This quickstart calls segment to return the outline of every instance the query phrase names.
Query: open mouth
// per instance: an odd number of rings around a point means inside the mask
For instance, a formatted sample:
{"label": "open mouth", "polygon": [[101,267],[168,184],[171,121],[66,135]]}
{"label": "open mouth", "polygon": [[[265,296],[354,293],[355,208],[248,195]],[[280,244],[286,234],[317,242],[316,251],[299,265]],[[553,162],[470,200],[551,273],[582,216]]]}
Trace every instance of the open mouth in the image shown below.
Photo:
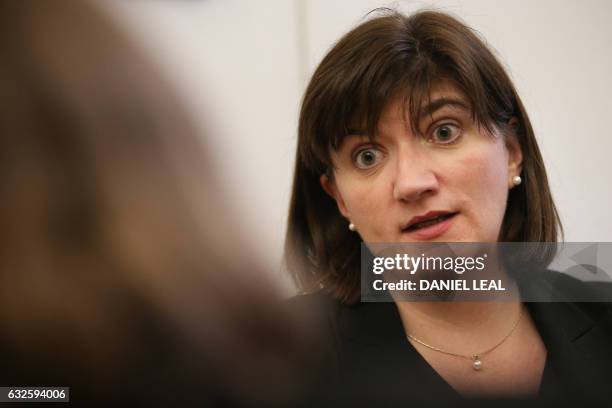
{"label": "open mouth", "polygon": [[457,212],[453,213],[449,213],[440,215],[421,221],[413,223],[406,227],[401,230],[404,232],[409,232],[418,230],[426,228],[440,223],[455,216]]}

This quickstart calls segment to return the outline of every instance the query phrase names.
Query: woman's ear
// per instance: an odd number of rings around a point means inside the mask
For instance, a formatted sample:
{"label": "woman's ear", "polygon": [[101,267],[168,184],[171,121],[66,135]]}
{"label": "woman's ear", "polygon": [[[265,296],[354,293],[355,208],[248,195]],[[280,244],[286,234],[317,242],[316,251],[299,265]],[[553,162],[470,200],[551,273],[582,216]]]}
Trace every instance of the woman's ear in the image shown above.
{"label": "woman's ear", "polygon": [[519,124],[517,117],[512,117],[508,123],[508,124],[512,130],[505,136],[505,142],[508,153],[508,173],[510,177],[519,176],[522,171],[522,166],[523,158],[522,149],[517,135],[517,131]]}
{"label": "woman's ear", "polygon": [[337,188],[335,182],[329,178],[326,174],[322,174],[320,178],[320,183],[324,191],[336,201],[338,208],[340,212],[344,217],[349,218],[349,212],[341,195]]}

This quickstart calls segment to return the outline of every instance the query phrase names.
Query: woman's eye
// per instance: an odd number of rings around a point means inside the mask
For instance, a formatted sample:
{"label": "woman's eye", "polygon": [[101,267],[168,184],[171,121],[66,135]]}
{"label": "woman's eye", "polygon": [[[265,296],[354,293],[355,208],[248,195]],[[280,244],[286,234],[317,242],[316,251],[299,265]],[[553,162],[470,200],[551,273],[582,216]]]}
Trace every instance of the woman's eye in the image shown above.
{"label": "woman's eye", "polygon": [[461,134],[461,130],[458,126],[451,124],[445,124],[435,128],[433,133],[430,139],[433,143],[444,144],[451,144],[456,141]]}
{"label": "woman's eye", "polygon": [[364,149],[360,151],[355,155],[354,160],[356,166],[361,169],[366,169],[372,167],[377,164],[381,156],[381,152],[377,150],[372,148],[367,148],[369,149]]}

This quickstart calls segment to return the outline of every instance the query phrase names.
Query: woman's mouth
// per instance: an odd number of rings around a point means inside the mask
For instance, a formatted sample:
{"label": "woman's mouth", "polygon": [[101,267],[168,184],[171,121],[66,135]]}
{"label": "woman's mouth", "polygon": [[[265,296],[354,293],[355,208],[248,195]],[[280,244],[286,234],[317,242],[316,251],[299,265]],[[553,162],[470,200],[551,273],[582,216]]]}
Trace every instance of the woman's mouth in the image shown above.
{"label": "woman's mouth", "polygon": [[408,226],[402,229],[402,233],[407,234],[412,238],[422,240],[427,240],[435,238],[445,233],[452,225],[457,214],[457,212],[452,213],[448,212],[436,214],[434,213],[429,213],[421,217],[416,217],[417,219],[408,224]]}

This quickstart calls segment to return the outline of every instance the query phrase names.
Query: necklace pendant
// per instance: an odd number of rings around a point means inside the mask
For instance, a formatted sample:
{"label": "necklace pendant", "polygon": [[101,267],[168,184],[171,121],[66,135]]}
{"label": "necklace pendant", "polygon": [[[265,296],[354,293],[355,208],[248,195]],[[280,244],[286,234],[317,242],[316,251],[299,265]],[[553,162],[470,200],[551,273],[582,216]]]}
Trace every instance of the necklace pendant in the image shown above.
{"label": "necklace pendant", "polygon": [[472,355],[473,364],[473,366],[472,364],[474,370],[478,371],[482,369],[482,362],[479,356],[478,355],[474,355],[473,357]]}

